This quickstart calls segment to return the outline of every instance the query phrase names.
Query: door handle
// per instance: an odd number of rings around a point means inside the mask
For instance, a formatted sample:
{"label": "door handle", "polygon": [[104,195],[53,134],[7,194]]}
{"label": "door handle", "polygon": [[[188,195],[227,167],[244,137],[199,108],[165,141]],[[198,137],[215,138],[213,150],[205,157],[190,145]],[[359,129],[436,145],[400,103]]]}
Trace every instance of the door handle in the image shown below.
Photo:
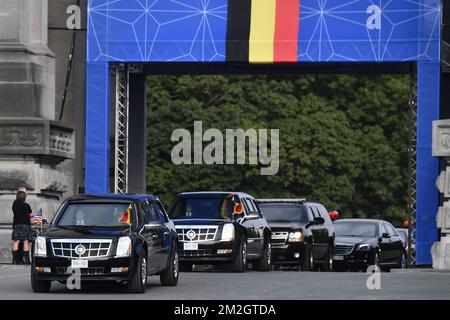
{"label": "door handle", "polygon": [[259,228],[262,229],[265,227],[262,225],[261,224]]}
{"label": "door handle", "polygon": [[164,235],[168,235],[169,233],[170,232],[166,231],[162,234]]}

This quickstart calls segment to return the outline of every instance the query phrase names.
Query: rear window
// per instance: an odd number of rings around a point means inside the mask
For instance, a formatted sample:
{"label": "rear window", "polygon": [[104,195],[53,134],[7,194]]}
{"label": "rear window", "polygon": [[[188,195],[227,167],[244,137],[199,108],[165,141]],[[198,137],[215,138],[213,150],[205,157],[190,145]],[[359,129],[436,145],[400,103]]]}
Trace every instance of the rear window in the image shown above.
{"label": "rear window", "polygon": [[201,198],[202,197],[188,198],[178,198],[169,213],[170,219],[211,219],[232,220],[234,204],[230,195],[229,197]]}
{"label": "rear window", "polygon": [[[64,211],[59,218],[56,225],[62,227],[127,227],[126,219],[127,211],[131,204],[132,203],[72,203],[67,205]],[[133,223],[134,217],[133,209],[131,212],[131,223]]]}
{"label": "rear window", "polygon": [[286,204],[272,203],[260,203],[259,206],[265,217],[267,221],[272,222],[296,222],[305,223],[305,224],[309,222],[307,209],[306,206],[300,204],[284,203]]}

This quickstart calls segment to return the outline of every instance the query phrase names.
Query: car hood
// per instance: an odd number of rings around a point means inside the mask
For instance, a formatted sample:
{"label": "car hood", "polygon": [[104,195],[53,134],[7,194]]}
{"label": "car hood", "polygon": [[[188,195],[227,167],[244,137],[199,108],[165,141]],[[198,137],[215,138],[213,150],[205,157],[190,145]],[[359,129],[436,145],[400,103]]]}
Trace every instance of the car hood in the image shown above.
{"label": "car hood", "polygon": [[212,225],[224,225],[222,224],[233,222],[229,220],[215,219],[175,219],[177,220],[172,220],[176,227],[177,226],[181,226],[186,225],[190,226],[195,225],[195,226]]}
{"label": "car hood", "polygon": [[305,223],[302,223],[293,221],[291,222],[268,222],[270,227],[272,231],[285,230],[301,229],[305,229]]}
{"label": "car hood", "polygon": [[354,244],[358,244],[365,243],[374,244],[377,242],[377,238],[375,237],[362,237],[344,236],[336,236],[335,238],[335,242],[338,243]]}
{"label": "car hood", "polygon": [[129,234],[128,229],[119,229],[97,228],[76,228],[55,227],[51,227],[41,235],[52,238],[79,238],[83,239],[86,238],[105,238],[118,237],[123,236]]}

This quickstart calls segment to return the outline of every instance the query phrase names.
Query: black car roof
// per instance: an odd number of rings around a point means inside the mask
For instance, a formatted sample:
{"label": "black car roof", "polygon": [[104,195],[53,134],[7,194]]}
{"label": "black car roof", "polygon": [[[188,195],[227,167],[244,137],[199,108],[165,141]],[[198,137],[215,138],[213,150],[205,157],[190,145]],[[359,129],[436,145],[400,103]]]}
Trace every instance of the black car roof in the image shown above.
{"label": "black car roof", "polygon": [[240,197],[246,197],[254,199],[254,197],[248,194],[243,192],[225,191],[200,191],[198,192],[186,192],[180,193],[176,196],[183,198],[199,197],[204,198],[214,198],[218,196],[226,196],[232,194],[237,195]]}
{"label": "black car roof", "polygon": [[150,201],[159,199],[155,196],[154,195],[138,194],[110,194],[96,195],[84,194],[82,195],[78,195],[67,198],[66,201],[71,202],[75,202],[97,200],[114,200],[137,201],[143,201],[148,200]]}

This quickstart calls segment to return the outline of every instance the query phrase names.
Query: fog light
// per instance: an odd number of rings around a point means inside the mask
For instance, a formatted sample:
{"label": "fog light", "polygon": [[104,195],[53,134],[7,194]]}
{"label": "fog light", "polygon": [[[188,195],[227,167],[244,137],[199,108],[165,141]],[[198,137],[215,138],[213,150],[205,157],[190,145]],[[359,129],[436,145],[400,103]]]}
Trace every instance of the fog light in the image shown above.
{"label": "fog light", "polygon": [[51,272],[51,268],[49,267],[35,267],[36,272],[42,273],[47,272],[45,273],[49,273]]}
{"label": "fog light", "polygon": [[227,254],[232,253],[232,249],[219,249],[218,251],[217,249],[217,254]]}
{"label": "fog light", "polygon": [[128,267],[118,267],[114,268],[111,268],[111,273],[123,273],[128,272]]}
{"label": "fog light", "polygon": [[294,252],[294,256],[297,260],[300,256],[300,253],[296,252],[295,254]]}

